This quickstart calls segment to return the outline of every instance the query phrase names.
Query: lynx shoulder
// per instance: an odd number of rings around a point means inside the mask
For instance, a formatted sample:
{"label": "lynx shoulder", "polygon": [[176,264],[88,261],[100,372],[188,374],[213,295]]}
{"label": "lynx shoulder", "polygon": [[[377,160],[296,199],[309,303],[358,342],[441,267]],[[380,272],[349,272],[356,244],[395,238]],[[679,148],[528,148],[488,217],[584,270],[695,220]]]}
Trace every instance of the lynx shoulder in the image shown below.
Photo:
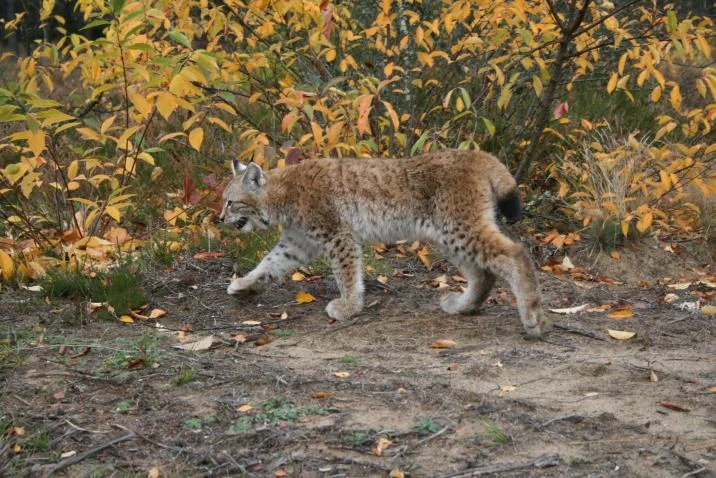
{"label": "lynx shoulder", "polygon": [[506,279],[514,292],[522,322],[529,336],[540,336],[548,327],[542,311],[534,267],[522,246],[501,233],[496,221],[497,210],[512,222],[520,218],[519,198],[514,179],[496,158],[484,152],[464,152],[448,150],[407,159],[321,159],[304,161],[295,166],[264,172],[255,164],[243,165],[233,162],[234,178],[224,192],[223,220],[245,231],[281,224],[283,233],[280,241],[255,269],[244,277],[233,279],[228,288],[229,294],[258,288],[322,254],[329,255],[340,295],[326,306],[327,315],[338,320],[348,318],[362,310],[364,296],[360,245],[365,242],[393,242],[403,239],[428,240],[440,247],[453,264],[459,267],[469,282],[463,293],[450,293],[441,298],[441,308],[449,314],[474,313],[488,296],[497,275]]}

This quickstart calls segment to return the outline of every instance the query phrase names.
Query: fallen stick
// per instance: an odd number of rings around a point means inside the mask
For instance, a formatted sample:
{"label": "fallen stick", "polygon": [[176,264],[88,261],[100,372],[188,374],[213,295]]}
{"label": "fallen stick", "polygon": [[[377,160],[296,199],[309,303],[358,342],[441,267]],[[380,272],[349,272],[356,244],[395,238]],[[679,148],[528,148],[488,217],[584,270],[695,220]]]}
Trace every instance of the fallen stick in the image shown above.
{"label": "fallen stick", "polygon": [[606,342],[607,340],[594,334],[591,332],[573,328],[565,326],[558,324],[553,324],[553,328],[574,334],[579,335],[597,340]]}
{"label": "fallen stick", "polygon": [[443,478],[470,478],[483,476],[491,474],[507,472],[527,468],[543,468],[557,466],[560,462],[560,458],[558,454],[544,454],[531,461],[522,463],[504,463],[472,468],[448,475],[444,475]]}
{"label": "fallen stick", "polygon": [[56,464],[51,466],[44,476],[48,477],[54,473],[67,467],[79,462],[96,454],[105,449],[113,446],[119,443],[133,439],[137,436],[133,433],[129,433],[99,446],[68,458],[61,461]]}

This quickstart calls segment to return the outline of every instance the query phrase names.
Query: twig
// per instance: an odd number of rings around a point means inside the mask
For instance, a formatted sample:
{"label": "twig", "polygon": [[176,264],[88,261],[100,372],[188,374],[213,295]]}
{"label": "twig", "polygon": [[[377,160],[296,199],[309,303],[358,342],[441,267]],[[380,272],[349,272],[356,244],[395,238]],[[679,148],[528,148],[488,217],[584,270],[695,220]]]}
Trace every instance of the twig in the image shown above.
{"label": "twig", "polygon": [[571,414],[570,415],[566,415],[553,418],[542,423],[536,428],[544,428],[555,422],[566,420],[569,421],[574,421],[578,422],[584,419],[582,415]]}
{"label": "twig", "polygon": [[443,478],[470,478],[511,471],[528,468],[543,468],[557,466],[560,462],[560,456],[557,454],[544,454],[531,461],[520,463],[505,463],[489,465],[481,467],[472,468],[448,475],[444,475]]}
{"label": "twig", "polygon": [[45,475],[48,477],[54,473],[76,463],[77,463],[98,453],[108,448],[125,441],[134,439],[137,436],[133,433],[128,434],[117,438],[99,446],[86,451],[63,460],[52,466]]}
{"label": "twig", "polygon": [[108,432],[100,431],[96,431],[83,428],[76,425],[70,421],[64,418],[62,418],[65,422],[73,428],[79,431],[95,434],[104,434]]}
{"label": "twig", "polygon": [[584,336],[592,339],[606,342],[607,340],[594,334],[591,332],[573,328],[557,324],[553,324],[553,328],[578,335]]}
{"label": "twig", "polygon": [[180,453],[184,451],[182,448],[179,448],[168,445],[162,444],[164,443],[157,442],[128,428],[118,424],[112,424],[113,427],[120,429],[134,435],[147,442],[157,446],[161,448]]}
{"label": "twig", "polygon": [[686,473],[682,475],[681,474],[681,478],[685,478],[699,474],[702,472],[707,471],[706,467],[702,467],[704,466],[701,467],[697,469]]}
{"label": "twig", "polygon": [[27,401],[17,395],[13,395],[13,399],[14,398],[29,407],[32,407],[32,405]]}
{"label": "twig", "polygon": [[431,435],[421,440],[417,443],[415,445],[411,451],[420,446],[432,440],[445,433],[449,428],[449,426],[445,426],[445,427]]}

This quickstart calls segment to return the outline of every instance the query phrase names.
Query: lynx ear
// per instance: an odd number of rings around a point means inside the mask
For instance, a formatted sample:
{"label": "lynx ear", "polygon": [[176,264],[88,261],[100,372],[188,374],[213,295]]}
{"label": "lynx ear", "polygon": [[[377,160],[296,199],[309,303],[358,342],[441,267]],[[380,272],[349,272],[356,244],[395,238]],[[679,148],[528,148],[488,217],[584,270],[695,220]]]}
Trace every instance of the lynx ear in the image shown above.
{"label": "lynx ear", "polygon": [[243,185],[250,189],[255,190],[262,189],[266,185],[267,181],[265,174],[262,170],[257,164],[252,162],[246,168],[242,181]]}
{"label": "lynx ear", "polygon": [[234,176],[238,176],[246,170],[247,166],[243,164],[236,159],[232,159],[231,164],[232,172]]}

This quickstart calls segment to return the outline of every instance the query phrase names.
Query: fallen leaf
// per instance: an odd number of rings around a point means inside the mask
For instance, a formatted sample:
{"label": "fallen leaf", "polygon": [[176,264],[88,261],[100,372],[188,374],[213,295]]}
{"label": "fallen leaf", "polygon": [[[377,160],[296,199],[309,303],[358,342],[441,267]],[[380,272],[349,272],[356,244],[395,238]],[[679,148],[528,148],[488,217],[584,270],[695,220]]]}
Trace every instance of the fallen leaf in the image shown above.
{"label": "fallen leaf", "polygon": [[559,263],[559,268],[560,268],[565,271],[569,271],[575,268],[574,264],[572,262],[568,256],[564,256],[563,260],[560,265]]}
{"label": "fallen leaf", "polygon": [[664,296],[663,301],[666,303],[671,304],[679,300],[680,298],[679,296],[673,293],[669,293]]}
{"label": "fallen leaf", "polygon": [[614,319],[621,319],[628,318],[633,316],[633,312],[631,308],[622,308],[620,309],[616,309],[610,312],[609,311],[608,317]]}
{"label": "fallen leaf", "polygon": [[12,448],[13,453],[17,454],[21,452],[22,451],[22,447],[18,444],[14,444]]}
{"label": "fallen leaf", "polygon": [[247,338],[245,335],[236,333],[238,334],[231,334],[233,340],[238,343],[242,343],[246,342]]}
{"label": "fallen leaf", "polygon": [[297,303],[301,304],[310,303],[316,300],[314,296],[309,293],[305,292],[298,292],[296,295],[295,299]]}
{"label": "fallen leaf", "polygon": [[649,378],[651,382],[658,382],[658,377],[656,373],[652,370],[650,373]]}
{"label": "fallen leaf", "polygon": [[351,375],[350,372],[345,371],[341,371],[339,372],[334,372],[334,374],[333,375],[339,378],[347,378]]}
{"label": "fallen leaf", "polygon": [[675,411],[684,412],[690,412],[690,409],[687,408],[673,402],[667,401],[660,401],[659,404],[660,405],[664,407]]}
{"label": "fallen leaf", "polygon": [[431,270],[432,268],[432,264],[429,257],[429,252],[430,252],[427,246],[424,246],[421,250],[416,252],[416,254],[427,270]]}
{"label": "fallen leaf", "polygon": [[73,358],[71,359],[82,357],[86,355],[91,352],[92,348],[89,346],[87,346],[80,352],[76,354],[71,355],[69,358]]}
{"label": "fallen leaf", "polygon": [[249,411],[253,409],[253,406],[252,406],[248,404],[244,404],[237,408],[238,411],[244,413]]}
{"label": "fallen leaf", "polygon": [[713,386],[709,387],[708,391],[711,393],[716,393],[716,386]]}
{"label": "fallen leaf", "polygon": [[630,339],[636,335],[636,333],[635,332],[607,329],[609,336],[617,340],[626,340]]}
{"label": "fallen leaf", "polygon": [[611,257],[617,260],[618,260],[622,257],[621,256],[620,252],[616,251],[611,251],[610,254]]}
{"label": "fallen leaf", "polygon": [[498,360],[499,361],[495,361],[497,362],[491,364],[493,367],[502,368],[503,366],[502,362]]}
{"label": "fallen leaf", "polygon": [[291,277],[292,281],[301,281],[305,280],[306,276],[303,273],[299,272],[294,272]]}
{"label": "fallen leaf", "polygon": [[685,283],[679,283],[671,284],[667,285],[667,287],[672,289],[679,290],[685,290],[689,288],[692,284],[693,283],[687,282]]}
{"label": "fallen leaf", "polygon": [[242,325],[252,326],[256,326],[261,325],[262,322],[261,321],[251,320],[247,320],[242,322]]}
{"label": "fallen leaf", "polygon": [[456,282],[463,283],[467,283],[467,279],[460,275],[456,274],[452,276],[452,279]]}
{"label": "fallen leaf", "polygon": [[72,451],[69,451],[61,453],[61,458],[68,458],[73,456],[76,455],[77,452],[74,450],[70,450]]}
{"label": "fallen leaf", "polygon": [[148,473],[147,478],[159,478],[160,476],[160,471],[158,467],[154,467],[150,469]]}
{"label": "fallen leaf", "polygon": [[279,469],[275,471],[274,476],[277,478],[284,478],[288,476],[286,472],[284,470],[280,469]]}
{"label": "fallen leaf", "polygon": [[88,311],[91,313],[96,311],[101,308],[105,306],[107,304],[104,302],[89,302],[88,305]]}
{"label": "fallen leaf", "polygon": [[604,304],[597,306],[586,309],[587,312],[604,312],[608,310],[612,307],[612,304]]}
{"label": "fallen leaf", "polygon": [[20,288],[33,292],[41,292],[44,290],[42,286],[41,285],[27,286],[20,284]]}
{"label": "fallen leaf", "polygon": [[215,251],[211,252],[203,252],[197,253],[193,256],[195,259],[204,260],[219,258],[224,257],[224,253],[219,251]]}
{"label": "fallen leaf", "polygon": [[274,337],[268,335],[264,335],[260,337],[254,342],[256,347],[257,346],[262,346],[270,343],[274,341]]}
{"label": "fallen leaf", "polygon": [[5,432],[9,435],[12,435],[23,436],[27,433],[24,427],[14,427],[9,430],[9,432]]}
{"label": "fallen leaf", "polygon": [[284,312],[282,312],[279,318],[281,319],[279,320],[284,320],[288,319],[288,314],[285,310]]}
{"label": "fallen leaf", "polygon": [[704,315],[712,316],[716,316],[716,306],[711,305],[707,305],[702,308],[701,311]]}
{"label": "fallen leaf", "polygon": [[53,393],[53,395],[52,395],[55,400],[60,400],[64,398],[65,397],[65,393],[62,391],[60,391]]}
{"label": "fallen leaf", "polygon": [[387,284],[388,282],[388,277],[384,275],[378,275],[376,279],[377,281],[383,284]]}
{"label": "fallen leaf", "polygon": [[167,311],[166,311],[162,309],[154,308],[150,313],[148,317],[151,319],[157,319],[163,317],[167,314]]}
{"label": "fallen leaf", "polygon": [[516,386],[508,385],[503,385],[499,387],[500,391],[505,392],[511,392],[515,390],[516,390]]}
{"label": "fallen leaf", "polygon": [[128,324],[134,323],[134,319],[128,315],[122,315],[119,319],[119,321],[125,323],[130,323]]}
{"label": "fallen leaf", "polygon": [[380,437],[377,441],[375,446],[372,451],[374,455],[380,457],[383,455],[383,451],[391,445],[392,443],[391,441],[383,437]]}
{"label": "fallen leaf", "polygon": [[142,357],[131,362],[127,364],[127,369],[139,369],[144,368],[146,367],[146,363],[144,359]]}
{"label": "fallen leaf", "polygon": [[191,351],[200,351],[209,349],[212,346],[214,338],[212,334],[197,341],[184,344],[180,345],[175,345],[174,348]]}
{"label": "fallen leaf", "polygon": [[311,395],[312,398],[317,399],[325,399],[333,397],[335,394],[335,392],[317,391],[318,392],[313,392]]}
{"label": "fallen leaf", "polygon": [[580,312],[588,308],[588,304],[583,304],[583,305],[567,308],[549,309],[549,311],[554,313],[561,314],[572,314]]}
{"label": "fallen leaf", "polygon": [[389,475],[389,478],[404,478],[405,476],[403,472],[396,468],[392,470]]}
{"label": "fallen leaf", "polygon": [[439,289],[441,289],[449,287],[448,283],[447,282],[447,275],[443,274],[430,281],[430,285]]}
{"label": "fallen leaf", "polygon": [[439,339],[435,341],[431,344],[431,348],[440,349],[447,349],[455,347],[457,345],[455,341],[447,339]]}

